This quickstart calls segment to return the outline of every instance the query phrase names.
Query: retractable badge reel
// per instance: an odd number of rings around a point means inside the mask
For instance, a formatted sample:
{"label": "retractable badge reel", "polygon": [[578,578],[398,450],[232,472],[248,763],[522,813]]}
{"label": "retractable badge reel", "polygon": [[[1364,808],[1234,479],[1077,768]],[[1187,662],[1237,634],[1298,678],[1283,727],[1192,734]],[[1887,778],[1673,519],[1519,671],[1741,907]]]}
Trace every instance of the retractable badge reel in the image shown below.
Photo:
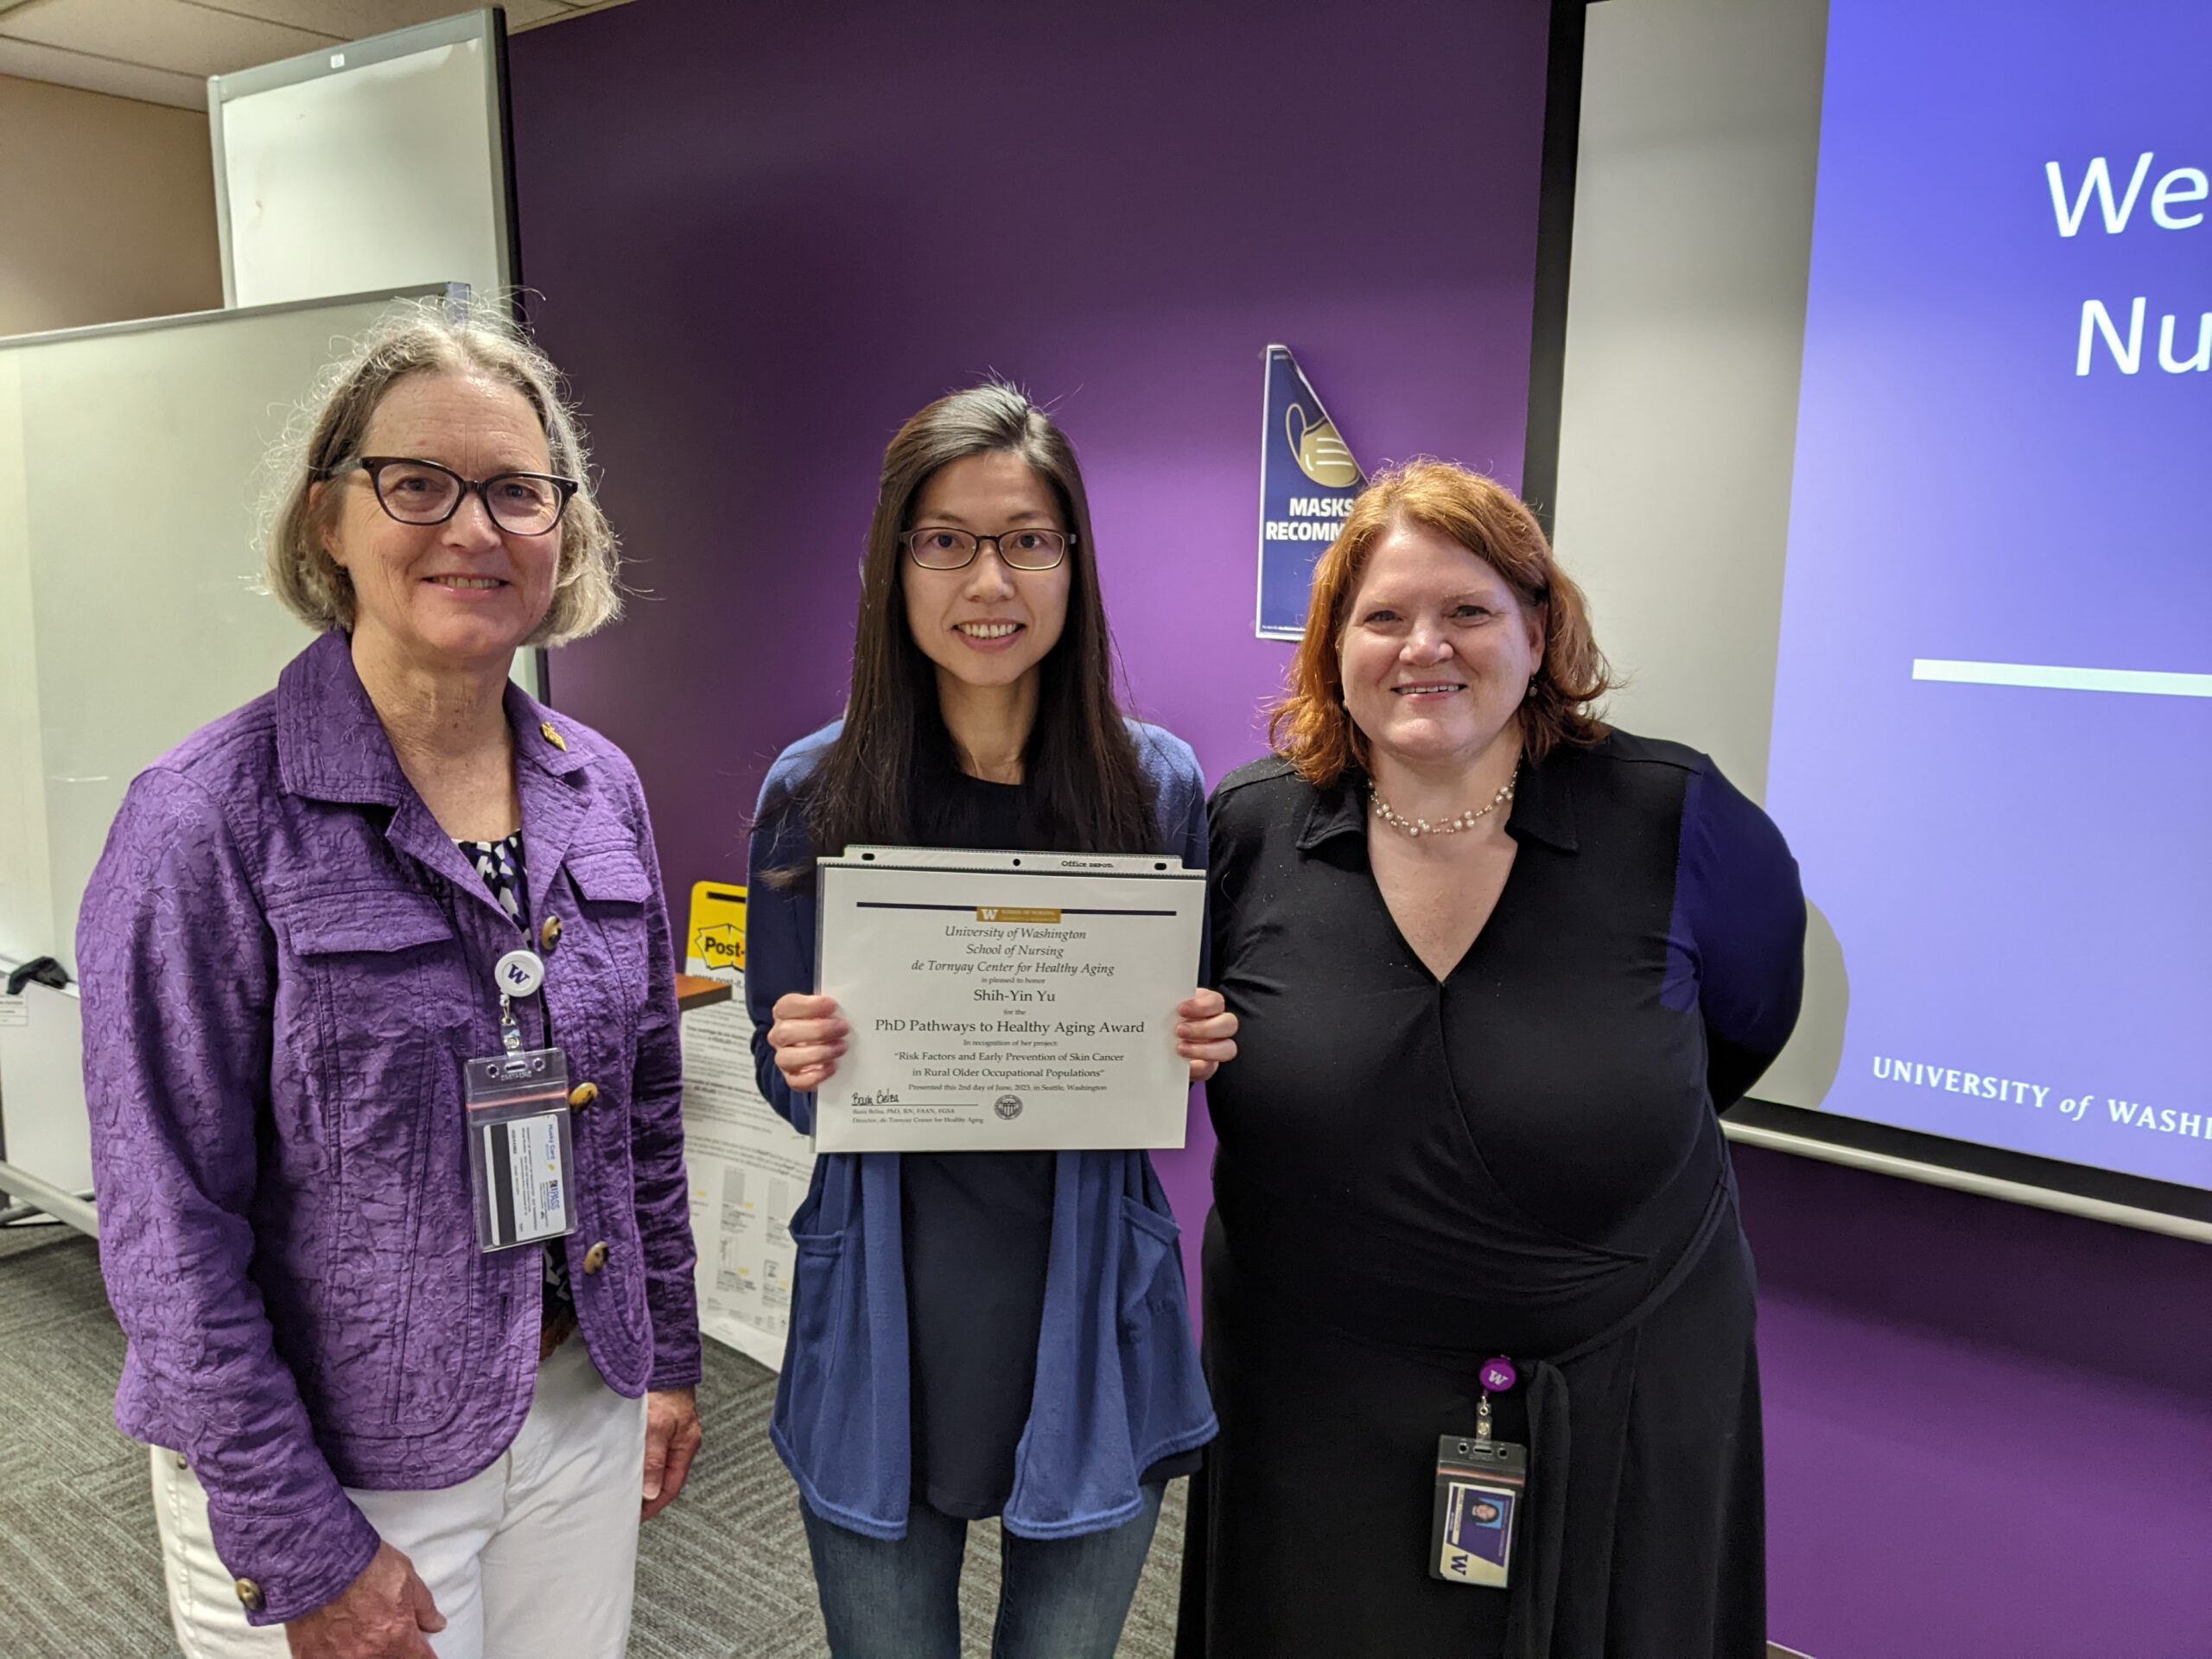
{"label": "retractable badge reel", "polygon": [[1509,1392],[1517,1382],[1517,1372],[1510,1359],[1501,1357],[1485,1362],[1479,1375],[1482,1388],[1474,1435],[1439,1438],[1429,1575],[1446,1582],[1503,1588],[1509,1585],[1517,1514],[1528,1486],[1526,1447],[1492,1438],[1492,1394]]}
{"label": "retractable badge reel", "polygon": [[493,972],[499,996],[502,1053],[466,1061],[464,1094],[476,1228],[480,1250],[489,1253],[566,1236],[576,1227],[569,1172],[573,1167],[573,1135],[566,1056],[557,1048],[525,1049],[512,1013],[513,1000],[535,995],[544,982],[545,963],[535,952],[518,948],[500,957]]}

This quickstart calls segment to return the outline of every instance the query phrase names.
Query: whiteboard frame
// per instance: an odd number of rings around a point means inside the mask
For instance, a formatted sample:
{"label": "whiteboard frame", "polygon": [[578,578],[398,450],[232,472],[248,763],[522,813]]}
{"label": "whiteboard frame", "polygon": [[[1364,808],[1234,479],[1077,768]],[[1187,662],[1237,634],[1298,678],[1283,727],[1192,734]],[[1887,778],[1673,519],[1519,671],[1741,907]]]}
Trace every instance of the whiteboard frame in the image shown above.
{"label": "whiteboard frame", "polygon": [[374,289],[362,292],[274,302],[251,308],[214,309],[0,337],[0,350],[49,344],[83,338],[121,336],[137,333],[167,332],[183,327],[234,320],[244,314],[264,317],[296,310],[378,302],[466,296],[466,283],[435,283],[389,289]]}
{"label": "whiteboard frame", "polygon": [[[488,8],[207,79],[207,101],[225,307],[238,306],[225,137],[224,105],[256,94],[349,73],[444,47],[481,41],[485,106],[494,173],[493,224],[501,290],[511,292],[518,283],[519,255],[514,209],[513,154],[506,84],[506,33],[503,10]],[[307,303],[323,303],[340,296],[319,296]]]}

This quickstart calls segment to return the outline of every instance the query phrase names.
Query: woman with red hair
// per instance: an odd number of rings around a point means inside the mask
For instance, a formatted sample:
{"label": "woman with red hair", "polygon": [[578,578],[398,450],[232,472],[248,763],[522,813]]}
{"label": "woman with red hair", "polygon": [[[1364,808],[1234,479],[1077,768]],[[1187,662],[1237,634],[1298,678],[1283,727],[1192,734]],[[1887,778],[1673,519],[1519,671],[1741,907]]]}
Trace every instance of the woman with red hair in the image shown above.
{"label": "woman with red hair", "polygon": [[[1696,751],[1608,728],[1594,710],[1609,682],[1583,602],[1527,508],[1494,482],[1441,462],[1417,462],[1376,480],[1318,567],[1306,634],[1273,726],[1276,754],[1227,778],[1212,799],[1211,925],[1216,981],[1240,1021],[1241,1060],[1211,1084],[1217,1206],[1204,1238],[1205,1356],[1222,1429],[1192,1491],[1179,1659],[1338,1659],[1369,1654],[1523,1659],[1754,1659],[1764,1651],[1764,1536],[1752,1271],[1718,1118],[1781,1050],[1798,1012],[1804,907],[1794,862],[1773,824]],[[1453,1581],[1452,1519],[1497,1511],[1509,1533],[1457,1552],[1503,1561],[1504,1586]]]}

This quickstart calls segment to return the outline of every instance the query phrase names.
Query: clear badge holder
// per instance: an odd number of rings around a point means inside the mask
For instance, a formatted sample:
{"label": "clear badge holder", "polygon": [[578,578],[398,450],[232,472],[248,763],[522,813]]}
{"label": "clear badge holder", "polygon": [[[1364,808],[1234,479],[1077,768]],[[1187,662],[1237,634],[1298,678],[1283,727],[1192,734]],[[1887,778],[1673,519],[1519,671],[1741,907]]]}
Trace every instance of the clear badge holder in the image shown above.
{"label": "clear badge holder", "polygon": [[1438,1443],[1428,1570],[1431,1578],[1446,1582],[1503,1589],[1510,1586],[1517,1516],[1524,1503],[1529,1478],[1528,1454],[1524,1446],[1493,1439],[1492,1390],[1505,1391],[1517,1383],[1517,1371],[1510,1358],[1501,1355],[1485,1363],[1481,1374],[1482,1389],[1473,1436],[1442,1435]]}
{"label": "clear badge holder", "polygon": [[464,1094],[476,1230],[480,1250],[490,1253],[568,1236],[577,1229],[570,1173],[575,1166],[566,1056],[559,1049],[516,1049],[494,1056],[470,1058],[465,1065]]}

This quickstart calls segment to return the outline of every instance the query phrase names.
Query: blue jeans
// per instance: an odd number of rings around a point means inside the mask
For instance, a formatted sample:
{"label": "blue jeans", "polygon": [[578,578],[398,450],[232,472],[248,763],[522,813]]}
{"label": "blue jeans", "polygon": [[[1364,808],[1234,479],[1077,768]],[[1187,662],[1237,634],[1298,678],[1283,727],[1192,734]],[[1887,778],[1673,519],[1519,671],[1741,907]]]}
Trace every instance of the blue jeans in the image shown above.
{"label": "blue jeans", "polygon": [[[894,1542],[872,1539],[821,1519],[800,1499],[832,1659],[960,1659],[958,1584],[969,1522],[913,1502],[905,1539]],[[1156,1527],[1164,1487],[1147,1485],[1141,1514],[1116,1529],[1066,1539],[1038,1541],[1002,1534],[1001,1600],[991,1646],[992,1659],[1112,1659]]]}

